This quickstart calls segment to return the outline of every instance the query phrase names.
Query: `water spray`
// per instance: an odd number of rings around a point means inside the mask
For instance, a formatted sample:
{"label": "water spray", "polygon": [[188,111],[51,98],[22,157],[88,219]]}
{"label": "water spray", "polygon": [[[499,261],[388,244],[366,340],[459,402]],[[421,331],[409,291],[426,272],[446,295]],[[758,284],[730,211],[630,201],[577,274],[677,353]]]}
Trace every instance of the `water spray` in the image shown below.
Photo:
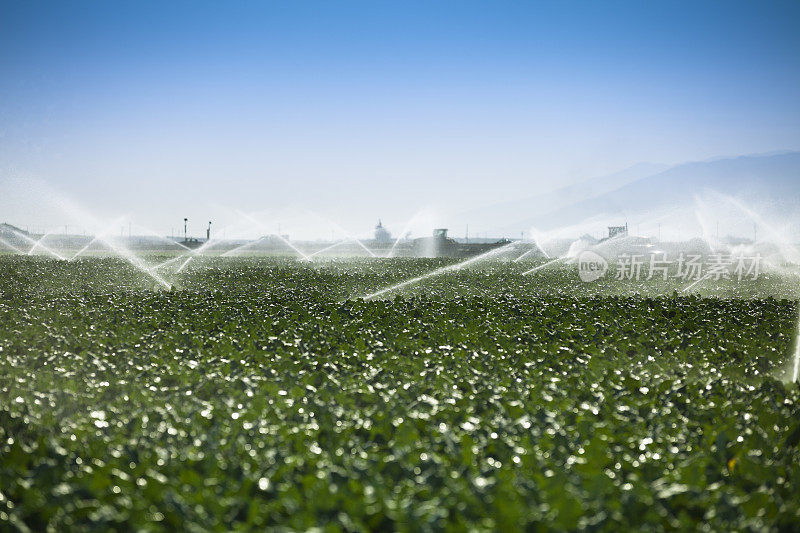
{"label": "water spray", "polygon": [[225,257],[230,256],[239,251],[248,247],[253,246],[261,242],[266,239],[266,237],[262,237],[254,241],[245,243],[221,254],[220,257]]}
{"label": "water spray", "polygon": [[[756,224],[766,229],[776,241],[784,258],[796,263],[800,257],[800,251],[790,242],[773,225],[769,223],[758,213],[738,199],[715,191],[715,194],[730,204],[737,208]],[[800,377],[800,309],[798,309],[798,316],[797,337],[795,343],[795,349],[791,361],[792,373],[791,382],[796,383]],[[688,290],[698,282],[696,282],[684,290]]]}
{"label": "water spray", "polygon": [[348,240],[354,242],[362,248],[373,257],[378,257],[376,254],[359,240],[348,233],[342,228],[335,224],[333,224],[340,232],[344,234],[346,238],[345,242]]}
{"label": "water spray", "polygon": [[402,231],[395,240],[391,248],[387,253],[386,257],[392,257],[393,254],[397,246],[407,233],[412,223],[417,217],[419,213],[414,215],[411,219],[408,220]]}
{"label": "water spray", "polygon": [[522,273],[523,276],[528,275],[535,272],[545,268],[558,262],[567,259],[566,255],[556,258],[552,259],[541,265],[540,265]]}
{"label": "water spray", "polygon": [[32,255],[33,253],[52,232],[49,231],[44,234],[37,240],[35,242],[32,247],[31,247],[27,253],[27,255]]}
{"label": "water spray", "polygon": [[705,275],[691,283],[691,284],[682,290],[682,292],[687,292],[700,283],[711,277],[711,273],[706,273]]}
{"label": "water spray", "polygon": [[536,247],[536,248],[532,248],[513,260],[514,263],[518,262],[530,254],[536,251],[537,249],[543,253],[545,257],[549,259],[551,257],[547,253],[541,246],[534,237],[533,241]]}
{"label": "water spray", "polygon": [[189,256],[184,263],[176,270],[175,274],[177,274],[181,272],[188,264],[193,258],[195,256]]}
{"label": "water spray", "polygon": [[149,236],[154,237],[160,240],[179,247],[189,252],[194,252],[194,250],[180,242],[173,240],[163,236],[152,230],[143,226],[137,224],[137,231],[144,231],[145,234]]}
{"label": "water spray", "polygon": [[513,242],[499,247],[456,264],[445,266],[423,275],[417,277],[380,290],[367,295],[362,298],[365,300],[370,300],[381,295],[397,289],[403,288],[423,280],[440,275],[447,272],[458,270],[466,266],[495,255],[499,253],[507,250],[519,243]]}
{"label": "water spray", "polygon": [[85,252],[93,244],[109,233],[110,233],[111,229],[117,226],[123,219],[116,219],[110,226],[93,237],[88,243],[72,256],[69,260],[70,262],[74,260]]}
{"label": "water spray", "polygon": [[[220,243],[225,241],[222,239],[215,237],[212,238],[209,232],[209,236],[205,243],[203,243],[199,248],[192,250],[191,248],[189,253],[193,253],[195,255],[199,255],[204,252],[205,249],[211,247],[212,243],[215,244]],[[224,226],[221,230],[216,230],[218,235],[220,231],[224,232],[228,226]]]}
{"label": "water spray", "polygon": [[[800,317],[798,322],[797,336],[795,342],[795,349],[793,358],[791,383],[797,383],[800,376]],[[800,309],[798,309],[798,315],[800,316]]]}
{"label": "water spray", "polygon": [[279,239],[296,252],[305,260],[310,262],[312,259],[301,251],[285,238],[277,233],[273,235]]}
{"label": "water spray", "polygon": [[180,255],[164,261],[153,267],[151,267],[151,270],[154,271],[158,270],[169,264],[180,260],[181,259],[185,258],[188,254],[182,254]]}
{"label": "water spray", "polygon": [[20,254],[25,254],[25,252],[8,242],[1,238],[0,239],[0,244],[2,244],[7,247],[10,248]]}
{"label": "water spray", "polygon": [[144,273],[163,286],[168,289],[171,289],[171,285],[153,271],[149,266],[145,264],[143,260],[126,248],[114,244],[112,240],[109,240],[102,236],[100,240],[110,247],[116,254],[127,261],[137,269]]}
{"label": "water spray", "polygon": [[307,214],[323,221],[337,230],[344,235],[346,239],[351,240],[362,248],[373,257],[379,257],[374,252],[365,245],[358,239],[354,237],[341,227],[337,224],[315,213],[309,211],[305,209],[303,209]]}
{"label": "water spray", "polygon": [[[310,262],[312,259],[296,247],[284,237],[278,233],[274,233],[266,236],[269,237],[276,237],[283,242],[298,254],[305,260]],[[239,214],[257,225],[260,227],[265,229],[265,226],[258,220],[252,216],[242,212],[241,211],[237,211]],[[257,243],[264,238],[258,240]]]}
{"label": "water spray", "polygon": [[319,250],[308,255],[309,258],[312,258],[317,255],[323,253],[339,246],[349,241],[347,240],[349,239],[344,239],[325,247]]}
{"label": "water spray", "polygon": [[12,232],[35,246],[28,252],[29,256],[32,250],[37,247],[41,248],[47,252],[60,260],[66,260],[65,258],[50,248],[39,242],[43,239],[39,239],[39,241],[32,239],[28,236],[15,230],[11,229]]}

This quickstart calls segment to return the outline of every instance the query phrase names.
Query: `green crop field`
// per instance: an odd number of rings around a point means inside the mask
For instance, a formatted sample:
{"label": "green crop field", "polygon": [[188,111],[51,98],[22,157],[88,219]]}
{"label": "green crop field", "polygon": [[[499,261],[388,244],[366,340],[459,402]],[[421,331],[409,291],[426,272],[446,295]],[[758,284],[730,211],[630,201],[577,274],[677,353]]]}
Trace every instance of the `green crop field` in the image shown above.
{"label": "green crop field", "polygon": [[67,262],[32,257],[0,256],[0,530],[179,529],[197,531],[243,529],[354,531],[505,530],[798,530],[800,520],[800,388],[780,378],[793,351],[797,326],[797,282],[768,276],[756,283],[723,282],[698,287],[699,296],[681,293],[677,282],[580,283],[571,269],[558,267],[525,277],[522,264],[496,263],[450,272],[368,301],[360,296],[442,267],[443,260],[357,260],[310,263],[276,259],[198,259],[172,276],[173,290],[164,290],[122,260],[90,258]]}

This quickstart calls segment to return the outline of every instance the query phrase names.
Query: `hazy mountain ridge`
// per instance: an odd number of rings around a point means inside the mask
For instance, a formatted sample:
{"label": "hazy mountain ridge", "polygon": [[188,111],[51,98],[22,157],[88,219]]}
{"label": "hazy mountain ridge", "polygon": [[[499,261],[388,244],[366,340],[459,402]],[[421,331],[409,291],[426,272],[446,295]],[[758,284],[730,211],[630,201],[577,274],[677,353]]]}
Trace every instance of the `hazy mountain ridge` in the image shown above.
{"label": "hazy mountain ridge", "polygon": [[526,197],[520,199],[493,204],[459,213],[454,216],[458,226],[475,221],[491,221],[494,226],[503,230],[512,229],[516,232],[520,219],[533,212],[552,212],[601,195],[647,176],[652,175],[669,168],[668,164],[640,163],[617,172],[598,177],[586,179],[545,193]]}
{"label": "hazy mountain ridge", "polygon": [[[673,206],[693,205],[695,196],[710,190],[734,197],[751,199],[760,203],[772,205],[776,211],[787,210],[800,202],[800,152],[784,152],[770,155],[751,155],[680,164],[650,175],[644,176],[615,188],[570,204],[557,207],[518,220],[513,226],[517,228],[528,228],[532,226],[548,229],[574,224],[593,217],[618,215],[621,224],[632,212],[654,211]],[[528,198],[529,213],[537,203]],[[509,224],[505,231],[512,231]]]}
{"label": "hazy mountain ridge", "polygon": [[[789,202],[795,205],[800,198],[800,152],[768,156],[744,156],[728,159],[679,165],[656,174],[633,182],[594,198],[579,202],[557,212],[556,220],[565,223],[593,216],[618,213],[623,216],[633,210],[654,210],[674,205],[688,205],[694,203],[694,197],[708,189],[734,197],[745,197],[764,203],[774,203],[777,208]],[[538,220],[542,224],[552,217]]]}

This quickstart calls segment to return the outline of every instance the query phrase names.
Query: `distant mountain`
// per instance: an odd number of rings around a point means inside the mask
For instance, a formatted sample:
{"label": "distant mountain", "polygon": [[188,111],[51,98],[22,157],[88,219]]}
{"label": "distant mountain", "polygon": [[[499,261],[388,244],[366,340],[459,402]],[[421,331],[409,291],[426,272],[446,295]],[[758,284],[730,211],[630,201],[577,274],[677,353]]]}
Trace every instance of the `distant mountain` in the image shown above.
{"label": "distant mountain", "polygon": [[483,223],[484,230],[490,225],[493,231],[518,231],[519,222],[531,220],[541,213],[549,213],[597,197],[648,176],[657,174],[670,166],[650,163],[641,163],[618,172],[596,178],[588,179],[545,193],[511,201],[499,203],[459,213],[449,219],[458,227],[471,221],[490,221],[490,224]]}
{"label": "distant mountain", "polygon": [[546,211],[517,222],[523,226],[536,226],[546,229],[572,224],[594,217],[616,215],[622,220],[632,213],[650,212],[694,204],[695,197],[710,190],[726,195],[770,206],[773,213],[796,211],[800,206],[800,151],[769,155],[744,156],[710,161],[682,164],[636,180],[610,191],[564,206]]}

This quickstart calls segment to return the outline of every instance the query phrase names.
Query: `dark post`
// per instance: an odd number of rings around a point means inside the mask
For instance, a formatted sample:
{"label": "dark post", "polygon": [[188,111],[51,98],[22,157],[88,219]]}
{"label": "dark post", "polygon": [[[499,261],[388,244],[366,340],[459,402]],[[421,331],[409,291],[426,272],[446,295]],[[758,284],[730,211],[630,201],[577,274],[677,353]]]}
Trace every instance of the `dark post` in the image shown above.
{"label": "dark post", "polygon": [[188,238],[187,227],[188,218],[185,217],[184,220],[184,241],[185,243],[188,242]]}
{"label": "dark post", "polygon": [[208,222],[207,235],[207,241],[211,240],[210,239],[210,234],[211,226],[212,222],[210,221]]}

